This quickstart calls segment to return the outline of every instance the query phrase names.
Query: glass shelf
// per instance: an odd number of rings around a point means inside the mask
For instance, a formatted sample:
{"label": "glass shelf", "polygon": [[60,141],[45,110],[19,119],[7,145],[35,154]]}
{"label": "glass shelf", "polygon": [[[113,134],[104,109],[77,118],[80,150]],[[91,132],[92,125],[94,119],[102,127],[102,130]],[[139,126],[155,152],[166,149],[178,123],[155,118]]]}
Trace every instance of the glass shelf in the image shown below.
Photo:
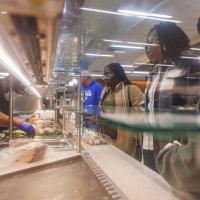
{"label": "glass shelf", "polygon": [[73,108],[69,110],[78,113],[84,116],[89,115],[95,116],[98,122],[96,123],[102,123],[110,127],[116,128],[120,128],[132,131],[147,132],[160,135],[161,134],[165,136],[173,135],[181,135],[196,134],[200,133],[200,115],[194,108],[190,107],[186,108],[180,107],[174,107],[173,109],[167,110],[167,109],[156,111],[153,113],[145,112],[144,108],[138,107],[127,108],[117,107],[102,107],[90,106],[77,110]]}

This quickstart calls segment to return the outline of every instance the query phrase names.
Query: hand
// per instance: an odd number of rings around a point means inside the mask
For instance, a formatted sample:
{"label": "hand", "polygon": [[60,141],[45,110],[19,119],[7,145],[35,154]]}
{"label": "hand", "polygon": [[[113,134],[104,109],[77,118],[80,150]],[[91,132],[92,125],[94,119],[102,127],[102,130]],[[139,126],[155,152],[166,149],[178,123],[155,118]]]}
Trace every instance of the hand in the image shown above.
{"label": "hand", "polygon": [[35,134],[35,129],[32,124],[24,122],[20,123],[17,127],[18,128],[21,130],[26,132],[27,133],[27,137],[33,138]]}

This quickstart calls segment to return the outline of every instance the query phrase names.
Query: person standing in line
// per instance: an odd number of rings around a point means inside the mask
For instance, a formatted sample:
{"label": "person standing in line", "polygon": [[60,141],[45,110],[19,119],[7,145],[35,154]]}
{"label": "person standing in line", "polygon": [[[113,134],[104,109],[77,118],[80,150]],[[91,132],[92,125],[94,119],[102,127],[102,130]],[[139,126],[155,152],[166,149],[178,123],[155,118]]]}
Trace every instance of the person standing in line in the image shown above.
{"label": "person standing in line", "polygon": [[83,106],[98,106],[100,101],[100,97],[102,92],[103,86],[101,84],[94,80],[92,80],[90,72],[86,70],[82,70],[81,73],[81,85],[82,83],[81,93],[83,104]]}
{"label": "person standing in line", "polygon": [[[198,61],[192,57],[196,57],[190,49],[190,41],[188,37],[181,28],[178,27],[175,23],[171,22],[161,22],[153,27],[148,34],[147,41],[150,45],[146,45],[146,53],[150,60],[150,62],[155,64],[154,69],[154,73],[150,78],[151,80],[146,89],[145,96],[145,103],[147,111],[153,113],[160,110],[165,109],[171,109],[178,106],[195,106],[198,101],[200,93],[200,86],[199,79],[198,75],[200,71],[200,67]],[[144,164],[154,169],[155,169],[155,157],[158,153],[163,147],[167,142],[162,139],[155,139],[152,134],[144,133],[143,139],[144,159]]]}

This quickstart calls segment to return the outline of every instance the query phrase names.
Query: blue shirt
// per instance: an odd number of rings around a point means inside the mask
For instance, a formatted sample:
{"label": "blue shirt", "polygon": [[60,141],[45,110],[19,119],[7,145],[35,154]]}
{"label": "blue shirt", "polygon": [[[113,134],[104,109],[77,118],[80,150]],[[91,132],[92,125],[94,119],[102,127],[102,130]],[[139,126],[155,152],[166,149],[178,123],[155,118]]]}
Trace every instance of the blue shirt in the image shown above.
{"label": "blue shirt", "polygon": [[83,106],[89,106],[91,105],[96,106],[94,105],[99,105],[101,94],[103,88],[102,85],[97,82],[93,80],[92,80],[90,84],[87,86],[82,86],[81,93],[83,102]]}

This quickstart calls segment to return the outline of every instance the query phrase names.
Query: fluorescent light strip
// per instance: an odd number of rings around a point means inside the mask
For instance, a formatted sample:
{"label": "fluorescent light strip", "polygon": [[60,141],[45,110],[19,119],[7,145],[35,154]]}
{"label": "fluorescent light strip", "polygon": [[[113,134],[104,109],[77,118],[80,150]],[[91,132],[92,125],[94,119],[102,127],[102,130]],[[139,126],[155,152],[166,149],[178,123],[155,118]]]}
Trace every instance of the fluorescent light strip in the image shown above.
{"label": "fluorescent light strip", "polygon": [[106,39],[102,39],[103,41],[108,42],[123,43],[123,41],[117,40],[112,40]]}
{"label": "fluorescent light strip", "polygon": [[80,9],[85,11],[89,11],[94,12],[103,13],[115,15],[124,16],[131,16],[131,15],[123,13],[116,12],[104,10],[94,9],[93,8],[81,7]]}
{"label": "fluorescent light strip", "polygon": [[145,45],[150,46],[159,46],[156,44],[145,43],[137,42],[128,42],[117,40],[101,39],[106,42],[120,43],[134,44],[139,45],[144,45],[147,46]]}
{"label": "fluorescent light strip", "polygon": [[181,58],[186,59],[191,59],[200,60],[200,57],[193,57],[185,56],[181,56]]}
{"label": "fluorescent light strip", "polygon": [[142,74],[147,75],[151,73],[147,71],[146,71],[134,71],[133,74]]}
{"label": "fluorescent light strip", "polygon": [[[14,63],[12,59],[5,51],[1,45],[0,48],[0,61],[11,73],[16,75],[19,79],[21,81],[27,86],[30,87],[31,85],[31,83],[23,73],[21,72],[19,67]],[[38,97],[38,93],[36,89],[32,90]]]}
{"label": "fluorescent light strip", "polygon": [[156,64],[156,66],[163,66],[170,67],[174,67],[174,65],[166,64]]}
{"label": "fluorescent light strip", "polygon": [[136,16],[139,18],[148,19],[160,21],[172,22],[177,23],[182,23],[182,21],[169,19],[158,18],[154,17],[150,17],[140,16]]}
{"label": "fluorescent light strip", "polygon": [[190,48],[191,50],[195,50],[200,51],[200,48]]}
{"label": "fluorescent light strip", "polygon": [[164,18],[168,18],[168,19],[173,17],[169,15],[166,15],[158,14],[154,13],[140,12],[128,10],[118,10],[118,12],[132,15],[136,16],[155,17]]}
{"label": "fluorescent light strip", "polygon": [[134,72],[131,71],[125,71],[126,74],[130,74]]}
{"label": "fluorescent light strip", "polygon": [[128,44],[134,44],[139,45],[152,46],[158,46],[160,45],[147,43],[133,42],[125,42]]}
{"label": "fluorescent light strip", "polygon": [[145,65],[154,66],[156,64],[148,63],[133,63],[136,65]]}
{"label": "fluorescent light strip", "polygon": [[139,49],[143,50],[146,48],[143,47],[133,46],[119,45],[111,45],[111,47],[120,48],[134,49]]}
{"label": "fluorescent light strip", "polygon": [[103,77],[103,75],[99,74],[91,74],[92,77]]}
{"label": "fluorescent light strip", "polygon": [[116,53],[120,53],[121,54],[125,53],[125,51],[113,51]]}
{"label": "fluorescent light strip", "polygon": [[1,76],[0,75],[0,79],[5,79],[5,77]]}
{"label": "fluorescent light strip", "polygon": [[[82,7],[79,9],[86,11],[96,12],[108,14],[123,16],[127,16],[132,17],[134,16],[129,14],[123,13],[110,11],[104,10],[94,9],[92,8]],[[178,23],[182,23],[182,21],[168,19],[164,18],[153,17],[141,15],[139,16],[135,16],[137,17],[145,19],[150,19],[152,20],[165,21]]]}
{"label": "fluorescent light strip", "polygon": [[114,57],[114,55],[108,54],[97,54],[87,53],[84,55],[88,56],[101,57]]}
{"label": "fluorescent light strip", "polygon": [[133,68],[135,66],[131,65],[121,65],[122,67],[127,68]]}
{"label": "fluorescent light strip", "polygon": [[9,76],[9,73],[4,72],[0,72],[0,76]]}

